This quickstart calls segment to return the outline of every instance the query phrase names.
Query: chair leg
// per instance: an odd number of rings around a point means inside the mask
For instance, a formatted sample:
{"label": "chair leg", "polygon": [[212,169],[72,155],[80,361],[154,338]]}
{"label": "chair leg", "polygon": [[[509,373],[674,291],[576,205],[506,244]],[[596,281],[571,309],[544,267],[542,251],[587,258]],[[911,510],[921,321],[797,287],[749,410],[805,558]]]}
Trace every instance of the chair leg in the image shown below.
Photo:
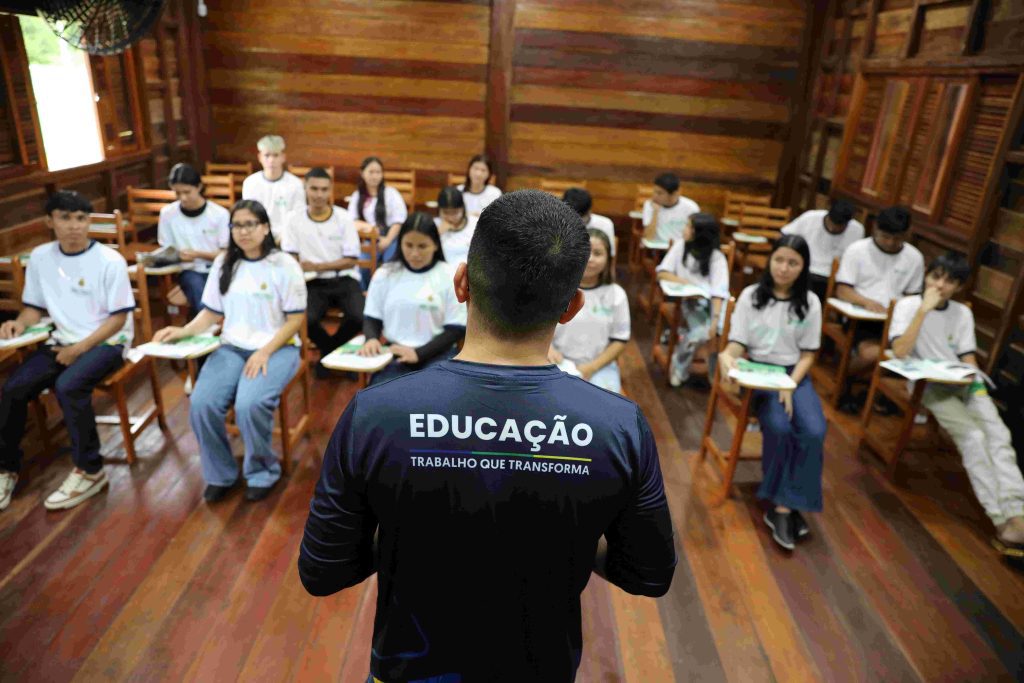
{"label": "chair leg", "polygon": [[43,445],[44,451],[49,452],[52,445],[48,425],[48,417],[45,405],[43,402],[43,397],[40,396],[32,400],[33,413],[40,439]]}
{"label": "chair leg", "polygon": [[281,396],[279,404],[280,431],[281,437],[282,461],[282,473],[285,477],[290,473],[291,453],[291,443],[287,403],[288,395],[287,392]]}
{"label": "chair leg", "polygon": [[909,405],[904,416],[895,446],[888,459],[887,474],[890,480],[894,478],[897,464],[910,438],[914,423],[914,419],[920,406],[923,393],[927,383],[923,381],[916,381]]}
{"label": "chair leg", "polygon": [[130,414],[129,415],[123,384],[120,382],[116,382],[113,388],[114,397],[119,418],[119,424],[123,439],[127,462],[130,465],[134,463],[136,459]]}
{"label": "chair leg", "polygon": [[153,397],[157,413],[158,426],[165,432],[169,431],[165,416],[165,412],[161,389],[160,389],[156,364],[154,360],[148,358],[150,380]]}
{"label": "chair leg", "polygon": [[717,506],[730,497],[732,483],[741,453],[742,445],[750,412],[750,406],[753,393],[750,389],[744,389],[739,413],[737,419],[736,426],[723,475],[722,487],[712,503]]}
{"label": "chair leg", "polygon": [[700,442],[699,455],[699,460],[703,462],[706,459],[707,449],[706,441],[710,436],[716,411],[719,388],[719,381],[716,376],[712,381],[711,393],[706,411],[706,418]]}

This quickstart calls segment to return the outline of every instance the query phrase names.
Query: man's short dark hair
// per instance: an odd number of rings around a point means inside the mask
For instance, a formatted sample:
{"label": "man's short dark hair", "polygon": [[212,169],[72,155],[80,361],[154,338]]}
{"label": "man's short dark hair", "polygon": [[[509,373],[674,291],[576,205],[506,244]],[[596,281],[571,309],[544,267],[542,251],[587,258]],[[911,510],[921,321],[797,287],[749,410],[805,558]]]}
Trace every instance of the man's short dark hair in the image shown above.
{"label": "man's short dark hair", "polygon": [[828,211],[828,217],[832,223],[838,226],[844,226],[853,218],[855,210],[852,204],[845,200],[839,199],[833,201]]}
{"label": "man's short dark hair", "polygon": [[879,213],[876,221],[876,225],[878,229],[884,232],[892,234],[897,234],[907,232],[910,227],[911,219],[909,211],[905,208],[900,206],[893,206],[885,209]]}
{"label": "man's short dark hair", "polygon": [[92,203],[86,198],[78,192],[70,190],[58,190],[49,197],[44,208],[46,214],[50,215],[55,211],[79,212],[92,213],[93,209]]}
{"label": "man's short dark hair", "polygon": [[313,167],[306,173],[305,178],[307,180],[313,178],[317,178],[329,180],[332,180],[331,177],[324,168],[320,167]]}
{"label": "man's short dark hair", "polygon": [[590,194],[586,189],[573,187],[566,190],[563,195],[562,200],[575,210],[581,217],[590,212],[592,207],[592,198]]}
{"label": "man's short dark hair", "polygon": [[935,272],[946,275],[950,279],[955,280],[962,284],[966,283],[970,275],[971,271],[970,265],[965,256],[955,251],[949,251],[934,258],[929,264],[926,271],[926,275]]}
{"label": "man's short dark hair", "polygon": [[679,190],[680,184],[680,179],[673,173],[667,172],[659,175],[655,178],[654,183],[656,186],[660,187],[670,194],[674,193]]}
{"label": "man's short dark hair", "polygon": [[533,190],[521,190],[505,194],[487,206],[479,218],[468,254],[469,289],[474,310],[483,316],[485,326],[494,334],[512,337],[526,336],[554,324],[566,310],[580,282],[590,254],[590,239],[581,217],[563,201],[546,193]]}

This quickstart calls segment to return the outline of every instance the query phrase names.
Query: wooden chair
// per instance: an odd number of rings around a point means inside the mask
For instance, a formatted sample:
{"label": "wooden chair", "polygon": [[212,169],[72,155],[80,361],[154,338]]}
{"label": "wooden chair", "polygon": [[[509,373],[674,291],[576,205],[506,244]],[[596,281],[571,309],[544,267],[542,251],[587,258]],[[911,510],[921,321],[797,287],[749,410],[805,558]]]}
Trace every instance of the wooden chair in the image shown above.
{"label": "wooden chair", "polygon": [[[456,186],[465,184],[466,180],[466,176],[463,174],[449,173],[446,181],[448,186]],[[487,179],[487,184],[494,184],[495,177],[493,174]]]}
{"label": "wooden chair", "polygon": [[125,250],[126,240],[125,222],[121,210],[114,210],[113,213],[89,213],[89,238],[110,246],[122,252]]}
{"label": "wooden chair", "polygon": [[[667,382],[670,378],[671,363],[679,338],[678,331],[682,324],[681,299],[665,300],[659,282],[656,278],[654,284],[657,289],[657,296],[659,300],[656,310],[655,330],[652,349],[652,358],[655,364],[660,366],[665,374]],[[722,245],[721,250],[726,257],[730,273],[735,252],[731,244]],[[662,345],[661,340],[663,336],[667,336],[667,343]],[[711,323],[717,326],[719,320],[715,320]],[[652,297],[656,295],[652,292]]]}
{"label": "wooden chair", "polygon": [[25,281],[25,267],[18,256],[0,257],[0,311],[4,311],[17,313],[23,308],[22,297]]}
{"label": "wooden chair", "polygon": [[360,269],[368,269],[371,277],[377,268],[379,257],[379,239],[380,235],[377,227],[373,227],[366,231],[360,230],[358,234],[360,239],[361,255],[357,264]]}
{"label": "wooden chair", "polygon": [[[739,396],[735,396],[722,387],[723,379],[720,362],[716,367],[716,375],[711,382],[711,395],[708,403],[704,428],[700,442],[699,461],[703,462],[710,451],[721,472],[721,485],[713,500],[714,505],[721,504],[729,497],[737,465],[740,460],[759,460],[761,456],[761,432],[747,432],[747,424],[757,419],[751,415],[752,389],[741,388]],[[711,434],[719,405],[725,408],[725,418],[734,431],[727,451],[718,446]],[[727,304],[725,326],[720,341],[719,352],[724,351],[727,343],[735,301],[731,296]]]}
{"label": "wooden chair", "polygon": [[251,162],[243,163],[221,163],[207,162],[205,166],[205,175],[219,175],[230,174],[234,176],[235,188],[235,196],[241,199],[242,193],[242,184],[247,177],[253,173],[253,166]]}
{"label": "wooden chair", "polygon": [[746,244],[739,242],[737,265],[745,282],[748,266],[754,275],[767,266],[768,253],[772,250],[772,243],[781,237],[781,229],[791,221],[792,208],[777,209],[768,206],[744,205],[739,221],[739,230],[748,235],[765,238],[769,242],[761,244]]}
{"label": "wooden chair", "polygon": [[[312,412],[311,397],[311,376],[308,362],[300,362],[296,373],[282,391],[278,408],[278,425],[273,428],[273,435],[280,438],[282,455],[282,475],[290,474],[292,454],[295,445],[308,431]],[[292,425],[289,399],[296,388],[301,389],[302,412]],[[227,414],[227,430],[230,435],[236,436],[241,435],[235,419],[233,406]],[[300,329],[301,343],[300,358],[305,358],[305,350],[310,346],[305,319]]]}
{"label": "wooden chair", "polygon": [[[143,356],[137,363],[127,359],[120,368],[109,375],[97,385],[96,391],[109,396],[114,402],[117,414],[111,416],[97,415],[96,420],[97,425],[118,425],[122,433],[127,463],[132,464],[136,461],[135,439],[155,419],[164,432],[168,431],[157,369],[151,357]],[[147,280],[143,268],[133,267],[128,270],[136,303],[133,313],[136,344],[148,341],[152,338],[152,325]],[[153,404],[147,407],[140,415],[134,416],[129,413],[127,387],[144,373],[147,373],[153,397]],[[45,448],[49,446],[50,436],[59,429],[59,425],[50,426],[42,396],[33,401],[33,410],[38,421]]]}
{"label": "wooden chair", "polygon": [[170,190],[140,189],[128,186],[127,190],[129,219],[126,229],[126,236],[129,242],[138,242],[140,232],[158,226],[160,210],[177,199],[174,192]]}
{"label": "wooden chair", "polygon": [[653,195],[653,186],[646,184],[637,184],[633,211],[630,213],[631,225],[630,253],[628,263],[631,272],[637,272],[640,267],[642,252],[641,242],[644,232],[642,216],[644,206]]}
{"label": "wooden chair", "polygon": [[587,180],[541,179],[540,186],[540,190],[555,196],[560,199],[564,195],[565,191],[571,188],[576,188],[587,189]]}
{"label": "wooden chair", "polygon": [[742,214],[743,208],[748,205],[751,206],[770,206],[771,200],[771,195],[752,195],[727,191],[725,195],[725,200],[722,220],[723,226],[726,226],[729,232],[738,227]]}
{"label": "wooden chair", "polygon": [[386,184],[398,190],[402,196],[409,210],[415,209],[416,183],[416,171],[413,169],[392,169],[385,172],[385,176]]}
{"label": "wooden chair", "polygon": [[204,186],[204,195],[207,199],[224,207],[230,209],[234,204],[241,191],[236,193],[236,187],[235,176],[231,174],[222,175],[220,174],[202,176],[201,180]]}

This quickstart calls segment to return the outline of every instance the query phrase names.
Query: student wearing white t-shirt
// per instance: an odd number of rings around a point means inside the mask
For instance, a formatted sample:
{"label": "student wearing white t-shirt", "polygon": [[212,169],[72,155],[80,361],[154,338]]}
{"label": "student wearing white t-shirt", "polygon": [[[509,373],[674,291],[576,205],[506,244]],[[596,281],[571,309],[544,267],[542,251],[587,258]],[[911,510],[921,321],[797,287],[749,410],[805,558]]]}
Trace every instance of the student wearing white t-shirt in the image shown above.
{"label": "student wearing white t-shirt", "polygon": [[369,286],[364,313],[364,333],[366,341],[358,354],[368,356],[382,353],[381,337],[385,338],[395,358],[393,362],[372,377],[372,383],[378,383],[450,358],[454,355],[456,343],[465,335],[466,307],[456,299],[453,280],[455,268],[446,263],[438,232],[432,217],[422,212],[413,212],[401,227],[397,241],[399,248],[394,259],[376,270]]}
{"label": "student wearing white t-shirt", "polygon": [[202,197],[202,179],[195,169],[188,164],[180,163],[171,168],[167,183],[177,197],[176,201],[163,207],[160,212],[157,233],[157,240],[161,247],[174,247],[183,262],[178,282],[192,312],[198,312],[205,283],[214,259],[227,247],[229,236],[229,213],[227,209]]}
{"label": "student wearing white t-shirt", "polygon": [[57,490],[45,499],[44,506],[50,510],[73,508],[107,487],[92,401],[93,390],[102,380],[123,364],[125,351],[132,344],[134,301],[125,259],[115,251],[88,238],[91,203],[77,192],[57,191],[46,201],[46,223],[54,232],[57,240],[34,248],[28,261],[22,298],[23,307],[16,318],[0,324],[0,338],[11,339],[24,333],[26,329],[40,323],[44,314],[52,318],[53,331],[45,346],[29,355],[7,378],[0,396],[0,511],[9,505],[21,465],[22,453],[20,445],[26,429],[28,403],[46,389],[51,389],[59,402],[70,439],[74,468]]}
{"label": "student wearing white t-shirt", "polygon": [[[396,189],[386,185],[383,164],[379,158],[371,156],[364,159],[360,166],[360,178],[356,192],[349,197],[348,206],[350,215],[356,223],[357,230],[364,231],[376,228],[380,235],[379,246],[382,261],[390,261],[396,252],[397,246],[396,238],[402,225],[406,219],[408,210],[401,194]],[[383,202],[379,201],[383,195]]]}
{"label": "student wearing white t-shirt", "polygon": [[615,283],[610,252],[612,247],[604,231],[589,229],[591,252],[580,285],[585,294],[584,305],[571,321],[557,324],[549,353],[549,360],[559,365],[567,360],[574,364],[576,371],[586,380],[605,389],[618,393],[622,393],[621,376],[617,360],[630,340],[631,324],[628,298],[622,287]]}
{"label": "student wearing white t-shirt", "polygon": [[[891,301],[921,292],[924,275],[924,257],[917,248],[906,242],[910,227],[910,213],[902,207],[891,207],[882,211],[878,216],[873,234],[850,245],[843,254],[836,278],[836,297],[875,312],[885,313]],[[879,357],[883,323],[860,321],[857,326],[855,338],[856,357],[850,359],[849,370],[852,375],[863,374],[870,370]]]}
{"label": "student wearing white t-shirt", "polygon": [[207,358],[191,395],[190,423],[198,441],[206,488],[203,496],[208,503],[221,500],[241,479],[230,445],[224,419],[232,403],[245,448],[242,474],[247,485],[246,500],[257,501],[266,497],[281,476],[281,468],[272,446],[274,414],[284,388],[298,370],[301,355],[298,334],[304,321],[307,295],[302,269],[293,257],[275,248],[266,210],[257,201],[241,200],[231,210],[231,239],[226,253],[216,258],[204,292],[201,311],[185,327],[167,327],[154,334],[154,341],[166,342],[201,333],[218,323],[222,324],[219,347]]}
{"label": "student wearing white t-shirt", "polygon": [[257,142],[258,158],[263,170],[249,176],[243,181],[242,198],[258,201],[267,210],[270,220],[270,228],[276,242],[280,242],[280,233],[289,214],[306,203],[303,182],[296,176],[285,170],[286,158],[284,138],[276,135],[266,135]]}
{"label": "student wearing white t-shirt", "polygon": [[464,195],[456,186],[449,186],[441,190],[438,197],[438,207],[439,217],[434,219],[439,232],[445,261],[454,268],[460,263],[466,262],[477,219],[467,213],[464,203]]}
{"label": "student wearing white t-shirt", "polygon": [[[305,178],[307,208],[296,211],[289,218],[281,238],[281,249],[296,256],[304,272],[315,273],[315,278],[307,282],[308,297],[307,316],[309,339],[320,349],[321,358],[362,331],[364,299],[358,262],[360,251],[360,240],[353,221],[347,212],[330,204],[332,180],[324,168],[311,168]],[[321,323],[328,309],[334,307],[342,311],[342,320],[335,334],[328,333]],[[325,371],[318,363],[318,375],[322,376]]]}
{"label": "student wearing white t-shirt", "polygon": [[770,504],[763,519],[773,533],[773,539],[783,548],[793,550],[796,540],[811,532],[801,512],[818,512],[822,510],[822,482],[823,448],[826,425],[820,402],[808,375],[820,342],[822,315],[820,301],[809,289],[809,247],[799,235],[784,235],[776,242],[760,282],[743,290],[733,310],[728,345],[719,358],[721,376],[726,378],[744,354],[752,361],[783,367],[798,387],[791,391],[755,391],[753,399],[762,434],[762,458],[763,480],[756,495]]}
{"label": "student wearing white t-shirt", "polygon": [[674,173],[663,173],[655,178],[652,198],[644,203],[642,217],[645,239],[664,241],[677,240],[681,238],[685,227],[691,215],[700,212],[698,204],[691,199],[681,196],[679,191],[680,181]]}
{"label": "student wearing white t-shirt", "polygon": [[465,183],[458,185],[458,189],[463,192],[466,211],[470,219],[476,219],[489,204],[502,195],[501,189],[488,183],[492,173],[490,161],[486,155],[479,154],[472,157],[467,168]]}
{"label": "student wearing white t-shirt", "polygon": [[611,249],[611,256],[615,257],[617,245],[614,225],[610,218],[592,212],[592,197],[586,189],[580,188],[568,188],[563,195],[562,200],[571,206],[581,217],[588,230],[599,230],[607,235]]}
{"label": "student wearing white t-shirt", "polygon": [[807,211],[780,230],[784,234],[796,234],[801,236],[808,242],[811,256],[810,270],[812,291],[823,301],[825,297],[834,259],[840,258],[848,247],[855,242],[864,238],[864,226],[858,221],[853,219],[854,208],[847,200],[834,200],[828,210],[813,210]]}
{"label": "student wearing white t-shirt", "polygon": [[[1010,433],[1000,416],[981,378],[977,378],[969,386],[928,383],[921,400],[952,438],[957,446],[976,496],[997,530],[996,545],[1002,552],[1024,550],[1024,479],[1019,468]],[[962,362],[977,366],[973,313],[970,308],[952,299],[964,286],[970,276],[970,266],[962,255],[951,252],[935,259],[927,268],[924,294],[901,299],[896,305],[889,333],[893,352],[898,358],[911,357],[928,360]]]}

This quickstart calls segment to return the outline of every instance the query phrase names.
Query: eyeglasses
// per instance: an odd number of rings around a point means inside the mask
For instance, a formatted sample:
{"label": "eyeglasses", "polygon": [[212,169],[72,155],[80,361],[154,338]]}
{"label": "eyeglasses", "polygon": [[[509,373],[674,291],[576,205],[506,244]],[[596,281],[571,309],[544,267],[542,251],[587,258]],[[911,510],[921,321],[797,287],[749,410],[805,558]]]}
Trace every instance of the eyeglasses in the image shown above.
{"label": "eyeglasses", "polygon": [[229,227],[233,230],[237,231],[240,233],[245,233],[254,231],[263,224],[259,222],[246,222],[242,223],[231,223]]}

